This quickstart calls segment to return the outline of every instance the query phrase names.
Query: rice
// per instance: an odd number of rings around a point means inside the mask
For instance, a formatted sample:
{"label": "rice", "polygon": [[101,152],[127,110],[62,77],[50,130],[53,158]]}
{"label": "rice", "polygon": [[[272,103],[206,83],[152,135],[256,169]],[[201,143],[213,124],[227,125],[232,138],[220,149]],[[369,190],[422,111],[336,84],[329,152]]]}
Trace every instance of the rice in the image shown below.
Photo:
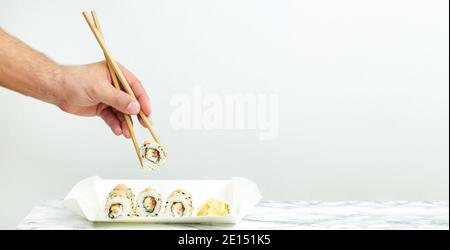
{"label": "rice", "polygon": [[146,189],[139,193],[136,201],[135,212],[136,216],[143,217],[153,217],[158,216],[159,213],[161,209],[162,201],[161,195],[154,189],[152,188],[146,188]]}
{"label": "rice", "polygon": [[186,191],[181,189],[177,189],[171,193],[167,199],[165,209],[165,215],[167,216],[178,217],[182,217],[191,216],[193,211],[193,203],[191,194]]}
{"label": "rice", "polygon": [[134,199],[134,195],[132,190],[123,184],[120,184],[113,188],[113,189],[109,194],[105,206],[105,210],[106,214],[109,218],[113,219],[121,217],[133,216]]}

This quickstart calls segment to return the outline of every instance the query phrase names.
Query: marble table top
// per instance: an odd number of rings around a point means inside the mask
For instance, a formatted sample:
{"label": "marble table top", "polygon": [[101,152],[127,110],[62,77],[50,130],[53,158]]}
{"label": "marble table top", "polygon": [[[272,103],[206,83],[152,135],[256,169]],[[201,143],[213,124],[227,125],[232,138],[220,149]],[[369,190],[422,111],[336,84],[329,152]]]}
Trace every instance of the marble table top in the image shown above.
{"label": "marble table top", "polygon": [[449,230],[449,202],[438,201],[432,202],[406,202],[396,201],[374,202],[360,202],[354,201],[340,202],[300,201],[296,202],[292,201],[287,202],[267,201],[260,202],[254,209],[252,213],[247,216],[239,223],[235,225],[174,224],[92,223],[80,216],[68,211],[60,200],[47,201],[32,209],[16,229],[138,229],[178,229],[182,230],[199,229],[316,229],[438,229]]}

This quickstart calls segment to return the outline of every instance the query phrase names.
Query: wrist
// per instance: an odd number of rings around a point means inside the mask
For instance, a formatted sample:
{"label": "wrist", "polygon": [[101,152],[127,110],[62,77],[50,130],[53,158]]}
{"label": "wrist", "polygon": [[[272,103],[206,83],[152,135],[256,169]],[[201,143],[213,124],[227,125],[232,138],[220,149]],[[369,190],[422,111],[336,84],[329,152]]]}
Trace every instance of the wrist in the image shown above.
{"label": "wrist", "polygon": [[64,90],[67,85],[68,77],[68,73],[67,66],[61,65],[55,65],[55,67],[52,71],[51,81],[49,81],[51,86],[49,87],[51,99],[49,102],[59,107],[63,106],[63,105],[66,101],[65,90]]}

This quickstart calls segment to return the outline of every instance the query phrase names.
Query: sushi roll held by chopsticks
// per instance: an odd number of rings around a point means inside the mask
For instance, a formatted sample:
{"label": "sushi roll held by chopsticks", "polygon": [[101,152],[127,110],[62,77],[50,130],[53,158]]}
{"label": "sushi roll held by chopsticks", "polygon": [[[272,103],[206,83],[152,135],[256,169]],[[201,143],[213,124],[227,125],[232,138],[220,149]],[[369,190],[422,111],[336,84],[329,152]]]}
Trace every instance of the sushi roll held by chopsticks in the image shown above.
{"label": "sushi roll held by chopsticks", "polygon": [[105,211],[108,217],[112,219],[123,217],[132,216],[133,214],[134,195],[132,190],[123,184],[118,184],[120,185],[115,186],[108,196],[105,207]]}
{"label": "sushi roll held by chopsticks", "polygon": [[149,141],[151,140],[146,140],[140,148],[140,154],[142,158],[142,168],[145,170],[152,170],[156,169],[164,163],[167,155],[163,147],[159,144],[155,142]]}

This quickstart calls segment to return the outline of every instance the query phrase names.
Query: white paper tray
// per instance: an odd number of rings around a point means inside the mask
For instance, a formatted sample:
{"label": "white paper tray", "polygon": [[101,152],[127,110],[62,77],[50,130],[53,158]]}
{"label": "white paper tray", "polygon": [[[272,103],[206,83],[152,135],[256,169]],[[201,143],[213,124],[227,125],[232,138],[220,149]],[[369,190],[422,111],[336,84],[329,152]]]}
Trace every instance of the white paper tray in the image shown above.
{"label": "white paper tray", "polygon": [[[224,223],[233,224],[237,223],[260,201],[262,197],[255,183],[245,178],[233,178],[230,180],[106,180],[102,179],[97,176],[93,176],[82,180],[73,187],[64,200],[65,206],[70,210],[84,217],[88,220],[94,222],[113,222],[154,223]],[[167,196],[174,190],[180,188],[187,190],[192,194],[194,209],[193,216],[187,217],[167,217],[163,216],[153,217],[137,217],[110,219],[105,215],[104,208],[108,194],[114,186],[122,183],[133,189],[136,195],[146,187],[153,187],[161,193],[164,203]],[[231,206],[231,215],[227,216],[196,216],[197,208],[208,198],[219,198],[224,200]]]}

